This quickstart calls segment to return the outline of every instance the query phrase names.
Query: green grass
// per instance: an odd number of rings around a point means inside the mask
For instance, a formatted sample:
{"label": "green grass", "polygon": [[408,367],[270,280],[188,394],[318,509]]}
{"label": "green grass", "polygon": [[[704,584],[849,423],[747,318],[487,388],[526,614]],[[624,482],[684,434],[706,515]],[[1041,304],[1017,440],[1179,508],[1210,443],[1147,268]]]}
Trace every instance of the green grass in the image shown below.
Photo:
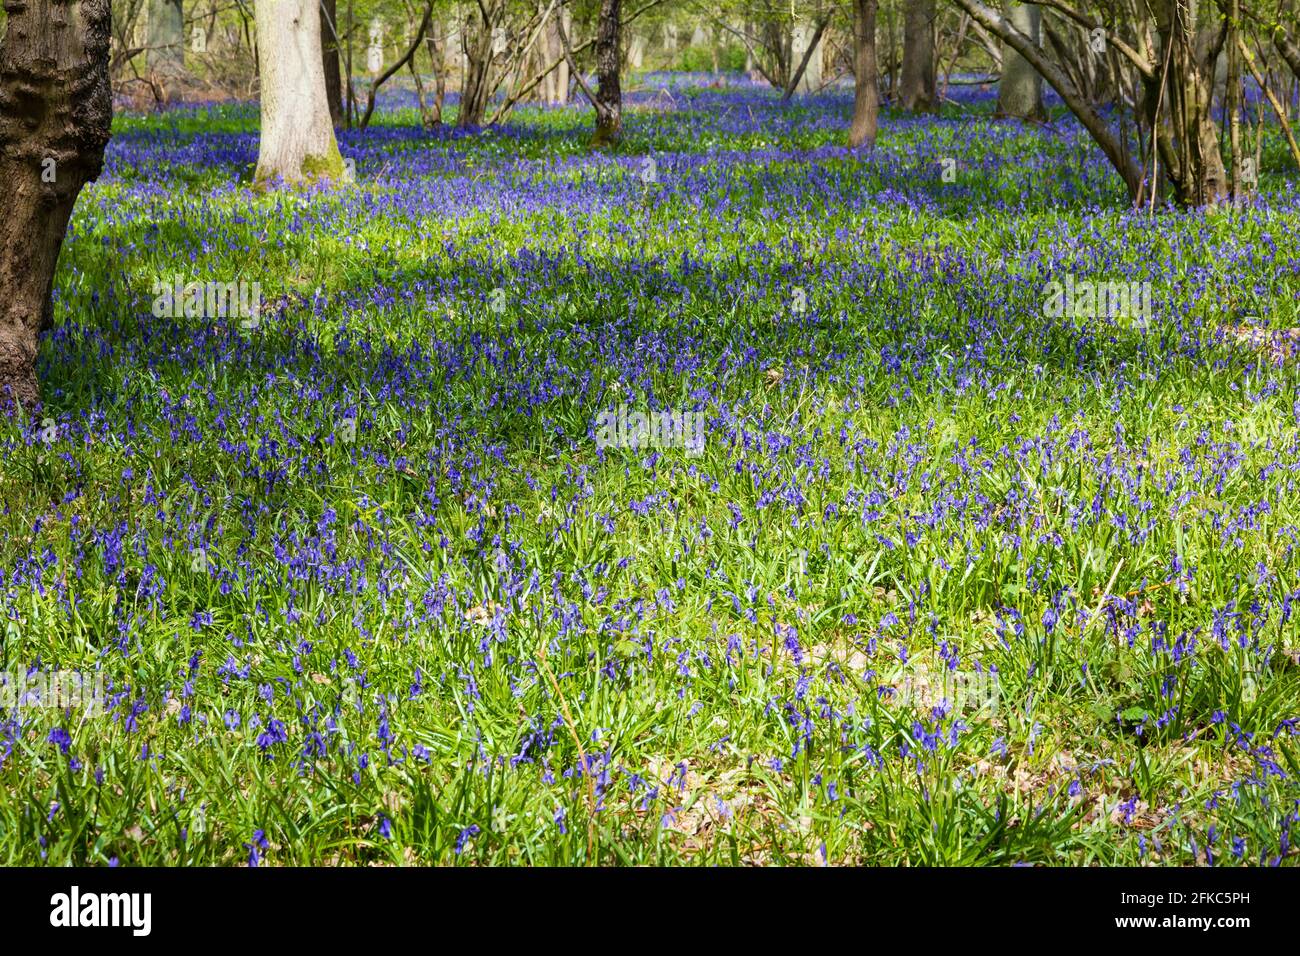
{"label": "green grass", "polygon": [[[108,176],[82,199],[58,277],[59,328],[41,352],[52,444],[30,422],[0,426],[0,604],[5,669],[97,669],[120,697],[109,717],[27,708],[0,728],[0,858],[10,863],[239,864],[263,830],[262,863],[659,864],[1176,864],[1293,861],[1300,670],[1288,595],[1298,592],[1296,471],[1300,466],[1295,367],[1225,335],[1230,324],[1294,327],[1299,243],[1286,154],[1266,149],[1262,179],[1271,207],[1210,215],[1125,216],[1116,184],[1077,135],[993,124],[983,104],[928,122],[887,115],[876,156],[840,152],[845,98],[782,109],[767,97],[681,92],[678,111],[632,110],[624,150],[611,158],[582,153],[585,112],[520,110],[510,131],[471,137],[418,133],[408,110],[385,113],[370,137],[343,137],[361,182],[334,192],[255,194],[242,185],[257,115],[246,107],[120,120]],[[192,280],[258,280],[275,308],[255,335],[218,321],[153,319],[148,302],[152,280],[177,274]],[[594,417],[620,403],[704,409],[712,421],[703,454],[595,447]],[[1058,274],[1152,281],[1158,308],[1147,332],[1112,319],[1042,317],[1042,283]],[[936,716],[931,676],[956,659],[959,672],[998,668],[996,711]],[[640,182],[640,157],[654,152],[659,182]],[[958,182],[942,183],[936,162],[957,156]],[[273,719],[288,740],[258,744]]]}

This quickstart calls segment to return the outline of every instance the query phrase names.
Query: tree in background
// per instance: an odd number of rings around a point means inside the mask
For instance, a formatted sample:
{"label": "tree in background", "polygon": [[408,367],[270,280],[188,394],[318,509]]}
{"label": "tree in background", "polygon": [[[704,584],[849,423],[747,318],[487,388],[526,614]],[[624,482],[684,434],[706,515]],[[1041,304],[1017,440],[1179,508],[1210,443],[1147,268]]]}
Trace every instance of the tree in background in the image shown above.
{"label": "tree in background", "polygon": [[8,0],[6,29],[0,45],[0,181],[6,194],[5,214],[0,224],[0,404],[12,412],[15,405],[34,410],[39,400],[35,363],[40,332],[53,323],[52,291],[55,271],[69,219],[83,186],[98,177],[111,131],[112,99],[109,77],[110,0]]}
{"label": "tree in background", "polygon": [[855,88],[854,110],[849,135],[850,147],[874,146],[876,142],[879,104],[878,72],[875,41],[877,9],[877,0],[853,0],[853,37]]}
{"label": "tree in background", "polygon": [[[1229,39],[1274,111],[1296,161],[1300,164],[1300,151],[1290,130],[1287,111],[1254,63],[1254,55],[1241,38],[1240,24],[1234,26],[1227,2],[1218,8],[1192,0],[1151,0],[1140,13],[1125,0],[1092,0],[1078,9],[1058,0],[1038,5],[1086,34],[1086,64],[1069,62],[1070,45],[1057,39],[1054,56],[1036,40],[1042,10],[1013,9],[1012,17],[1003,16],[976,0],[950,0],[1008,48],[1002,83],[1004,113],[1032,115],[1040,77],[1053,87],[1121,175],[1134,203],[1153,203],[1168,192],[1177,205],[1192,208],[1216,204],[1227,198],[1233,186],[1223,160],[1221,134],[1214,117],[1216,67]],[[1241,107],[1240,91],[1225,90],[1226,111],[1237,117]],[[1012,50],[1026,62],[1028,71],[1013,79],[1017,68],[1009,61]],[[1119,93],[1124,108],[1116,112],[1103,99]],[[1106,83],[1087,83],[1086,74],[1105,70]],[[1039,20],[1020,20],[1025,29],[1016,26],[1017,17],[1039,16]]]}
{"label": "tree in background", "polygon": [[596,118],[593,146],[600,147],[616,142],[621,134],[622,124],[622,95],[620,73],[623,60],[621,47],[622,27],[621,0],[602,0],[597,30],[596,54],[598,86],[592,101],[595,108]]}
{"label": "tree in background", "polygon": [[[571,34],[573,17],[567,5],[545,19],[541,41],[540,59],[547,64],[556,62],[556,67],[546,73],[542,82],[542,99],[550,105],[566,105],[569,101],[571,75],[568,60],[564,55],[564,47],[561,37],[561,29]],[[539,11],[544,11],[539,2]]]}
{"label": "tree in background", "polygon": [[[998,115],[1042,123],[1046,118],[1042,90],[1042,76],[1028,60],[1004,41],[1002,59],[1003,69],[999,86]],[[1025,36],[1036,47],[1041,45],[1041,12],[1038,6],[1013,0],[1008,0],[1007,16],[1010,26]]]}
{"label": "tree in background", "polygon": [[[1220,148],[1220,135],[1212,114],[1216,66],[1226,38],[1226,31],[1201,30],[1198,0],[1153,0],[1160,49],[1166,52],[1167,67],[1160,67],[1169,79],[1166,87],[1157,80],[1147,84],[1147,105],[1167,175],[1181,205],[1198,206],[1215,203],[1226,197],[1228,182]],[[1157,115],[1162,105],[1169,120],[1163,123]],[[1149,63],[1154,77],[1155,57]]]}
{"label": "tree in background", "polygon": [[462,52],[465,65],[461,87],[460,109],[457,124],[460,128],[476,128],[482,125],[493,89],[492,76],[493,61],[503,51],[505,3],[498,0],[485,0],[477,4],[476,13],[466,20],[460,31]]}
{"label": "tree in background", "polygon": [[276,178],[294,184],[321,178],[342,179],[343,163],[337,146],[326,95],[320,32],[321,20],[316,0],[256,0],[255,11],[260,82],[261,134],[255,180],[262,185]]}
{"label": "tree in background", "polygon": [[905,11],[902,68],[899,96],[902,108],[914,112],[935,112],[939,106],[936,89],[936,0],[907,0]]}
{"label": "tree in background", "polygon": [[620,73],[623,62],[621,39],[622,33],[622,13],[621,0],[601,0],[596,26],[595,46],[596,56],[597,87],[594,91],[576,62],[574,45],[563,23],[559,23],[559,33],[566,60],[579,87],[595,111],[595,128],[591,144],[593,148],[601,148],[616,143],[621,135],[622,121],[622,94]]}
{"label": "tree in background", "polygon": [[[1051,84],[1120,173],[1133,198],[1195,206],[1249,194],[1261,156],[1260,113],[1272,108],[1294,157],[1300,156],[1287,120],[1300,88],[1300,39],[1294,0],[1052,0],[1004,6],[1004,0],[877,0],[874,43],[879,92],[903,109],[935,110],[954,72],[1000,73],[999,113],[1033,121],[1045,118],[1042,83]],[[839,79],[853,73],[861,50],[852,24],[861,12],[852,0],[634,0],[622,3],[616,31],[604,0],[432,0],[435,11],[421,44],[413,41],[429,0],[318,0],[326,105],[337,123],[345,94],[357,86],[360,109],[347,111],[354,125],[383,81],[409,71],[425,127],[442,123],[444,94],[459,98],[459,123],[470,128],[505,123],[517,105],[529,102],[564,103],[573,82],[596,110],[596,143],[616,140],[625,78],[612,68],[610,36],[617,32],[622,68],[643,56],[647,68],[739,70],[745,63],[787,98],[805,89],[836,88]],[[117,91],[139,108],[165,105],[171,91],[144,64],[174,50],[187,72],[183,88],[187,97],[247,99],[274,85],[274,71],[258,76],[254,5],[242,0],[112,0],[113,7],[111,72]],[[375,18],[383,21],[383,69],[358,68],[349,83],[342,60],[371,61],[365,38]],[[293,132],[279,135],[284,142],[313,135],[313,112],[291,106]],[[855,92],[851,133],[868,141],[869,98]],[[268,118],[266,163],[284,151]],[[815,64],[825,65],[826,83],[808,83]],[[180,44],[175,43],[181,2],[186,18]],[[646,42],[643,47],[628,41],[635,29]],[[267,111],[275,113],[275,93],[268,94]]]}
{"label": "tree in background", "polygon": [[319,6],[323,69],[327,102],[332,124],[337,127],[345,122],[344,104],[340,62],[339,33],[336,0],[320,0]]}
{"label": "tree in background", "polygon": [[819,1],[800,4],[797,9],[779,0],[713,0],[693,3],[693,9],[710,18],[726,33],[739,39],[745,47],[748,62],[760,76],[782,93],[783,99],[788,100],[798,91],[814,57],[822,55],[822,39],[831,21],[837,14],[837,6]]}
{"label": "tree in background", "polygon": [[[1013,51],[1029,63],[1032,69],[1052,85],[1122,177],[1131,198],[1136,201],[1142,194],[1144,179],[1143,171],[1122,134],[1113,129],[1101,111],[1070,78],[1067,72],[1046,54],[1032,37],[1017,29],[1008,19],[976,0],[951,0],[976,22],[1004,43],[1009,52]],[[1004,77],[1008,66],[1004,55]]]}
{"label": "tree in background", "polygon": [[184,17],[182,0],[151,0],[148,13],[148,47],[146,62],[150,71],[163,91],[163,99],[168,102],[175,102],[181,92],[177,88],[185,73],[184,60],[185,39],[184,32]]}

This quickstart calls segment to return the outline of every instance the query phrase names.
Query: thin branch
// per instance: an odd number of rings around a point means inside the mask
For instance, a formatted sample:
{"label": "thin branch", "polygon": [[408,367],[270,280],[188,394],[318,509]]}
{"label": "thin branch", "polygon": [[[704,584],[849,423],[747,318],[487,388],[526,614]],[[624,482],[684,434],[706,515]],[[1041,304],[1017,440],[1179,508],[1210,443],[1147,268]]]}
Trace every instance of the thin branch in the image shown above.
{"label": "thin branch", "polygon": [[1272,89],[1266,84],[1255,63],[1253,55],[1248,46],[1237,36],[1238,47],[1249,70],[1256,83],[1262,88],[1278,118],[1296,164],[1300,168],[1300,146],[1298,146],[1287,117],[1287,111],[1278,100]]}
{"label": "thin branch", "polygon": [[1104,23],[1092,20],[1089,16],[1078,11],[1057,0],[1034,0],[1038,5],[1052,9],[1090,30],[1101,29],[1105,31],[1105,40],[1107,45],[1117,50],[1144,76],[1154,80],[1155,70],[1153,64],[1122,39],[1107,30]]}
{"label": "thin branch", "polygon": [[792,96],[803,76],[814,52],[818,52],[819,45],[823,34],[830,20],[830,16],[826,15],[819,23],[798,67],[790,77],[789,84],[785,90],[782,99],[787,102]]}
{"label": "thin branch", "polygon": [[[561,41],[564,54],[569,66],[581,89],[594,109],[597,105],[596,95],[587,82],[582,72],[577,66],[568,36],[564,29],[562,19],[557,21],[557,31]],[[588,45],[595,42],[593,38]]]}
{"label": "thin branch", "polygon": [[366,130],[375,105],[377,89],[408,63],[412,58],[422,42],[432,16],[433,6],[433,0],[428,0],[422,21],[410,46],[402,57],[372,83],[368,91],[367,106],[359,125],[361,129]]}
{"label": "thin branch", "polygon": [[1087,99],[1059,66],[1046,56],[1041,48],[1000,14],[976,0],[952,0],[961,8],[1023,57],[1063,99],[1070,110],[1079,120],[1121,176],[1132,200],[1136,201],[1141,189],[1141,172],[1123,146],[1105,118]]}

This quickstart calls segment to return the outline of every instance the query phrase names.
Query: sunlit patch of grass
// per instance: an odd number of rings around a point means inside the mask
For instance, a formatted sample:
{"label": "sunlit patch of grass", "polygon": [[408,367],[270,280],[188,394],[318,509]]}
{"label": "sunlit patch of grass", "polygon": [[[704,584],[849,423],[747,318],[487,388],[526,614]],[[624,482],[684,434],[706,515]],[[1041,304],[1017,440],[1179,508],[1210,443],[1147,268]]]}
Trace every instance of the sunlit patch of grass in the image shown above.
{"label": "sunlit patch of grass", "polygon": [[[847,98],[783,108],[774,99],[711,91],[678,96],[678,108],[633,108],[620,152],[591,158],[581,146],[587,111],[518,109],[509,128],[484,135],[417,131],[413,112],[381,113],[374,131],[341,135],[360,182],[338,190],[255,194],[237,183],[257,122],[247,105],[118,119],[109,176],[82,199],[57,284],[58,324],[40,359],[52,440],[33,421],[0,425],[0,624],[5,670],[88,669],[105,675],[113,713],[91,720],[49,709],[6,710],[0,728],[0,857],[13,862],[226,863],[326,863],[1113,864],[1293,861],[1281,848],[1296,802],[1296,495],[1295,367],[1218,334],[1249,312],[1280,328],[1296,324],[1286,273],[1300,252],[1282,217],[1252,210],[1218,218],[1123,214],[1096,155],[1068,131],[1011,127],[952,111],[923,123],[886,115],[876,154],[839,149]],[[1042,285],[1060,272],[1152,280],[1157,313],[1146,333],[1109,318],[1044,318]],[[270,307],[256,332],[229,322],[154,319],[150,283],[171,276],[260,282]],[[704,451],[596,447],[595,416],[617,405],[704,411],[709,423]],[[935,674],[974,672],[999,675],[992,711],[945,710]],[[1264,181],[1284,185],[1282,155],[1265,151]],[[946,185],[932,167],[948,154],[960,180]],[[658,180],[637,175],[653,149]]]}

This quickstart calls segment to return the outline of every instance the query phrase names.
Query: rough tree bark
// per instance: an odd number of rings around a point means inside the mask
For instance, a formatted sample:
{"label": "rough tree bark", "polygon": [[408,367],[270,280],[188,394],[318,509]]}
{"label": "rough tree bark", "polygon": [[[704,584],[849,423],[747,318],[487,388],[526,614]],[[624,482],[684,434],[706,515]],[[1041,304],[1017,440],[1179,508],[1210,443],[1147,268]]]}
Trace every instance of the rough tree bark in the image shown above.
{"label": "rough tree bark", "polygon": [[[1168,179],[1173,187],[1176,201],[1184,207],[1197,207],[1219,203],[1227,194],[1227,175],[1220,151],[1220,137],[1212,112],[1215,67],[1226,31],[1213,35],[1197,31],[1197,0],[1157,0],[1154,11],[1162,56],[1168,54],[1168,76],[1162,97],[1159,82],[1148,82],[1146,96],[1148,120],[1157,131],[1157,143]],[[1156,116],[1157,106],[1162,117],[1167,117],[1167,123]]]}
{"label": "rough tree bark", "polygon": [[491,74],[494,58],[494,47],[493,34],[496,23],[495,4],[488,5],[480,4],[477,29],[471,29],[467,21],[461,32],[464,69],[457,125],[463,129],[472,129],[482,126],[491,90]]}
{"label": "rough tree bark", "polygon": [[593,147],[599,148],[616,142],[621,134],[622,122],[621,110],[622,102],[620,71],[622,63],[621,46],[621,0],[602,0],[597,30],[596,55],[598,86],[593,101],[596,114],[595,130],[592,142]]}
{"label": "rough tree bark", "polygon": [[322,49],[322,58],[327,100],[332,124],[337,127],[343,124],[344,118],[343,88],[342,83],[338,39],[337,0],[320,0],[320,29]]}
{"label": "rough tree bark", "polygon": [[99,177],[110,132],[112,104],[109,74],[110,0],[6,0],[7,29],[0,47],[0,181],[5,195],[5,214],[0,219],[0,407],[12,411],[16,404],[33,411],[40,400],[35,368],[39,333],[53,323],[52,293],[55,270],[68,222],[83,185]]}
{"label": "rough tree bark", "polygon": [[1296,77],[1300,79],[1300,48],[1287,34],[1280,26],[1274,30],[1273,39],[1275,46]]}
{"label": "rough tree bark", "polygon": [[853,11],[855,89],[854,113],[849,133],[849,145],[854,148],[862,146],[874,146],[876,141],[879,103],[877,58],[875,42],[877,9],[877,0],[854,0]]}
{"label": "rough tree bark", "polygon": [[936,12],[935,0],[908,0],[905,12],[902,69],[900,84],[900,98],[902,107],[913,112],[935,112],[938,108],[935,57],[936,38],[935,34]]}
{"label": "rough tree bark", "polygon": [[277,177],[294,184],[319,178],[342,179],[343,163],[337,146],[326,95],[320,32],[321,21],[317,0],[256,0],[255,12],[260,82],[261,135],[255,181],[263,185]]}
{"label": "rough tree bark", "polygon": [[[1002,77],[999,86],[998,115],[1014,117],[1033,122],[1042,122],[1047,118],[1042,96],[1042,77],[1032,64],[1004,41]],[[1041,10],[1036,5],[1007,0],[1007,19],[1012,27],[1027,37],[1037,48],[1041,43]]]}

